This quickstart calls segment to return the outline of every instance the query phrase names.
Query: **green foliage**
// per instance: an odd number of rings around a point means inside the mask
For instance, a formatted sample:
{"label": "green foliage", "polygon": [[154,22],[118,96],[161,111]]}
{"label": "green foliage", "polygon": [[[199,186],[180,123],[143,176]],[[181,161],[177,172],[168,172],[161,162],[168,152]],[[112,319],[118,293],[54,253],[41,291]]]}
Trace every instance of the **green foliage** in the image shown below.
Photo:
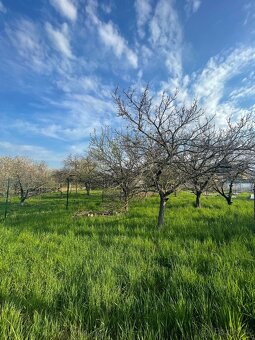
{"label": "green foliage", "polygon": [[[185,192],[171,198],[166,209],[166,226],[159,232],[156,227],[158,197],[151,197],[132,204],[129,214],[105,217],[73,217],[76,210],[101,210],[101,194],[93,192],[90,198],[81,193],[71,195],[69,211],[65,211],[65,200],[54,194],[31,199],[24,208],[12,202],[7,220],[0,225],[0,339],[180,339],[249,339],[255,335],[255,224],[252,218],[252,202],[247,200],[245,194],[239,196],[231,207],[227,206],[223,199],[216,197],[202,198],[203,209],[193,208],[194,196]],[[1,200],[1,217],[5,209]]]}

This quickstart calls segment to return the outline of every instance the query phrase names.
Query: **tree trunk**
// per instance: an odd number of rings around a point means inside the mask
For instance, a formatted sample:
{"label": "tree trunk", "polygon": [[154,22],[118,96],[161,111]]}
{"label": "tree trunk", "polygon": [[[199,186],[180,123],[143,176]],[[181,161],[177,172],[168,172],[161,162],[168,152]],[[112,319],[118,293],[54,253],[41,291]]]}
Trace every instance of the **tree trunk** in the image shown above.
{"label": "tree trunk", "polygon": [[227,201],[228,205],[230,205],[234,202],[232,202],[233,188],[233,184],[235,183],[231,182],[230,183],[229,188],[229,192],[227,196]]}
{"label": "tree trunk", "polygon": [[20,185],[20,205],[21,205],[23,206],[26,199],[27,199],[28,195],[28,190],[24,190],[21,184]]}
{"label": "tree trunk", "polygon": [[127,191],[124,191],[124,208],[125,212],[128,212],[129,208],[129,199]]}
{"label": "tree trunk", "polygon": [[85,183],[86,195],[89,196],[90,196],[91,187],[89,183]]}
{"label": "tree trunk", "polygon": [[196,201],[195,206],[196,208],[200,208],[200,198],[202,193],[199,191],[197,191],[196,194]]}
{"label": "tree trunk", "polygon": [[125,203],[124,208],[125,212],[128,212],[129,208],[129,203],[128,198],[125,198]]}
{"label": "tree trunk", "polygon": [[169,198],[164,197],[164,195],[160,195],[160,205],[158,217],[158,228],[161,228],[162,227],[164,223],[165,207],[166,203],[168,199]]}
{"label": "tree trunk", "polygon": [[25,194],[21,194],[20,199],[20,205],[23,206],[26,199],[27,199],[28,193],[27,191]]}
{"label": "tree trunk", "polygon": [[228,205],[231,205],[233,203],[232,200],[232,196],[230,195],[231,196],[227,196],[225,197]]}

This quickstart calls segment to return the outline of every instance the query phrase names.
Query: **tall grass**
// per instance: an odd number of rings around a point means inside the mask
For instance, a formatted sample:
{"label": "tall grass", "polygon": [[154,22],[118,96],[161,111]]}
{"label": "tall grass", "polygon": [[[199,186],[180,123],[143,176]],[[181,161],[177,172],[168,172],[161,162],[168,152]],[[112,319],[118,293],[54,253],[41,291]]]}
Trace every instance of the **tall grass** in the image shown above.
{"label": "tall grass", "polygon": [[[71,196],[70,209],[66,212],[64,201],[55,194],[32,199],[22,208],[14,201],[7,219],[0,224],[0,339],[175,339],[250,339],[255,336],[255,225],[252,219],[252,203],[242,194],[229,208],[223,199],[216,197],[202,198],[203,209],[193,208],[194,197],[186,192],[171,198],[166,210],[166,223],[163,230],[157,231],[156,224],[158,197],[152,197],[133,204],[127,216],[119,215],[112,217],[73,217],[75,210],[97,210],[101,208],[101,196],[94,192],[89,198],[81,194]],[[4,208],[2,204],[0,212],[2,217]]]}

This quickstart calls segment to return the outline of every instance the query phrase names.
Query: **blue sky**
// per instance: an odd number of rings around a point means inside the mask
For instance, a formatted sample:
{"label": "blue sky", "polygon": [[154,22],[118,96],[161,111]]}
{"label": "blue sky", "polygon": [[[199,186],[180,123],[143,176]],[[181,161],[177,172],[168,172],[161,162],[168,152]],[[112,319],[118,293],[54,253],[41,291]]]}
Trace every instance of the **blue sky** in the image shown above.
{"label": "blue sky", "polygon": [[116,126],[120,123],[115,114],[116,110],[112,101],[111,93],[118,84],[122,89],[131,86],[139,88],[149,82],[155,95],[164,90],[172,92],[178,87],[180,100],[187,103],[196,97],[209,114],[216,114],[219,124],[223,123],[230,114],[235,118],[247,112],[255,110],[255,0],[249,0],[118,0],[0,0],[0,155],[26,155],[38,160],[44,160],[52,167],[61,166],[61,161],[68,153],[80,153],[87,149],[90,133],[104,125]]}

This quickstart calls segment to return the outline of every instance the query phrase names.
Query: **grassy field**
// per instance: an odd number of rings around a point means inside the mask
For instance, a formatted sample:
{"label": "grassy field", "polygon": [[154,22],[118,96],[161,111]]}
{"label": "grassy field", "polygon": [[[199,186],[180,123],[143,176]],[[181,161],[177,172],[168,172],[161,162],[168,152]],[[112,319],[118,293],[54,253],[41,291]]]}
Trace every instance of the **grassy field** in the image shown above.
{"label": "grassy field", "polygon": [[[252,201],[247,200],[248,195],[243,194],[229,207],[221,197],[202,198],[203,209],[193,208],[194,197],[190,194],[183,193],[171,198],[166,210],[166,223],[163,230],[157,231],[156,224],[158,197],[152,197],[132,204],[127,216],[121,215],[110,217],[72,217],[76,210],[99,210],[101,205],[101,196],[94,192],[90,199],[82,194],[71,196],[70,209],[65,211],[65,201],[56,194],[30,199],[24,208],[14,203],[6,221],[0,221],[0,339],[186,339],[255,339],[255,224],[253,220]],[[2,200],[0,211],[2,217],[4,206]]]}

